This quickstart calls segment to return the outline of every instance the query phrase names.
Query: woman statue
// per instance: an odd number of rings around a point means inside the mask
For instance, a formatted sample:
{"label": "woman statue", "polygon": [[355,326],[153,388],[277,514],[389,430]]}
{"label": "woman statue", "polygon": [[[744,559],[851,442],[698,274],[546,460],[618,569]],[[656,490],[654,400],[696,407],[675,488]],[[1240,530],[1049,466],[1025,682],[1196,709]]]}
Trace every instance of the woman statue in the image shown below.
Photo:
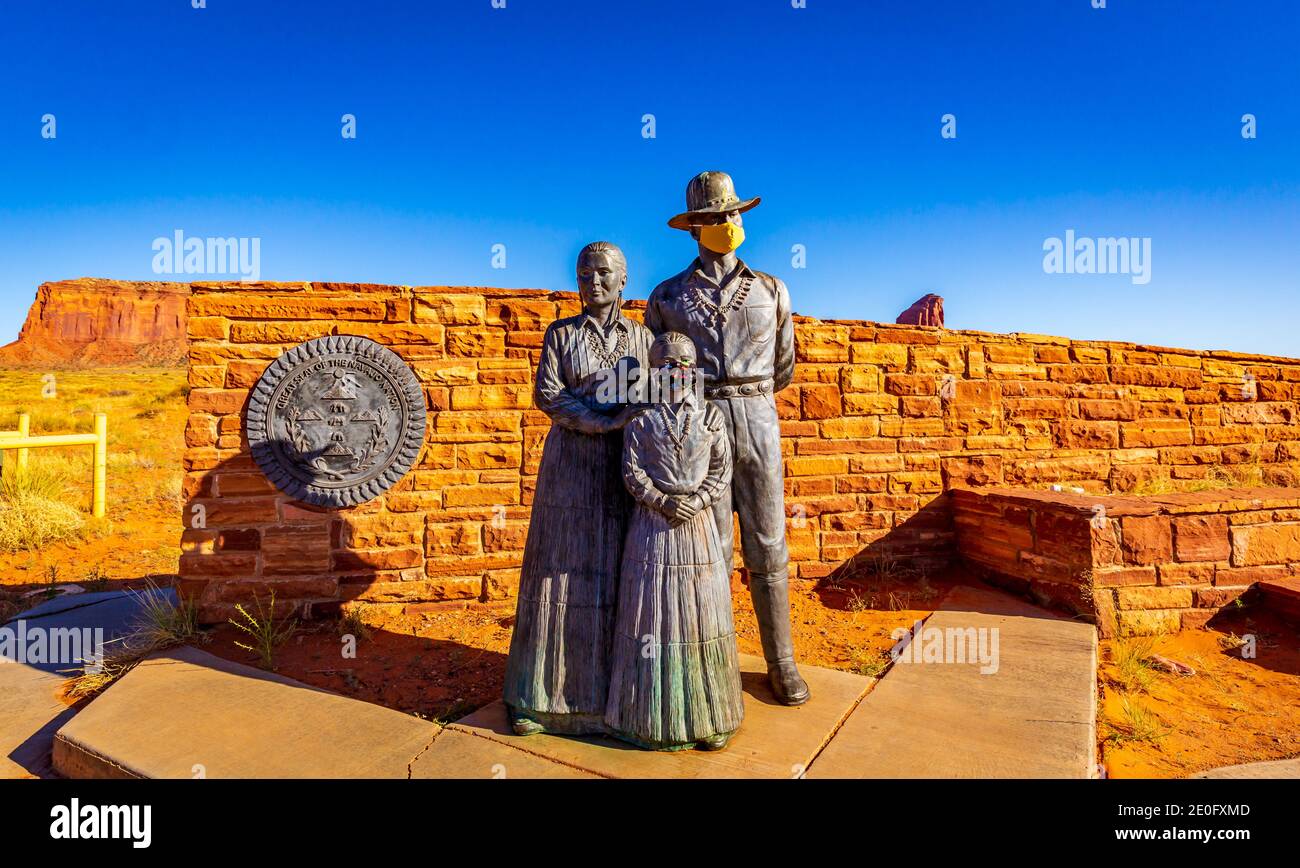
{"label": "woman statue", "polygon": [[622,476],[636,503],[623,553],[605,722],[613,735],[645,748],[721,750],[740,725],[744,713],[730,589],[730,564],[720,543],[710,507],[730,483],[732,468],[729,441],[721,411],[696,392],[694,344],[684,335],[669,331],[656,338],[649,355],[660,400],[626,424]]}
{"label": "woman statue", "polygon": [[621,314],[622,294],[628,275],[622,250],[606,241],[586,245],[577,259],[577,279],[584,312],[552,323],[545,334],[535,385],[535,404],[553,420],[540,464],[522,565],[515,623],[506,671],[504,694],[514,732],[523,736],[543,731],[572,734],[603,732],[618,572],[631,503],[621,483],[622,427],[637,411],[627,404],[631,371],[643,372],[653,337],[647,328]]}

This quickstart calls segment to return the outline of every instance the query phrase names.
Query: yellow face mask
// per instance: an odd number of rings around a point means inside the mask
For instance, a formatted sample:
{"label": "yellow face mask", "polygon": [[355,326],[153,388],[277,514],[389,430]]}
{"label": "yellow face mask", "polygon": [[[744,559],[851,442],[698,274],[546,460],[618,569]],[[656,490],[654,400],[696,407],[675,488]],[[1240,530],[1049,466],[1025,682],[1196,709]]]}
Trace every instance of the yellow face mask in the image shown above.
{"label": "yellow face mask", "polygon": [[723,254],[731,252],[739,248],[744,240],[744,231],[742,227],[730,222],[726,222],[718,224],[700,226],[700,243],[713,252]]}

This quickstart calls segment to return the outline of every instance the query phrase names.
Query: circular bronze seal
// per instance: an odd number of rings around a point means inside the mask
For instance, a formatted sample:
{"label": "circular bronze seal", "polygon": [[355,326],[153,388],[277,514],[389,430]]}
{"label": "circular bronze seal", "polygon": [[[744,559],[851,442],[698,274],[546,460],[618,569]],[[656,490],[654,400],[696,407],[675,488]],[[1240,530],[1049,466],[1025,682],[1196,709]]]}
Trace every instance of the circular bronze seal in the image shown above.
{"label": "circular bronze seal", "polygon": [[253,457],[269,479],[283,492],[308,504],[330,507],[352,506],[375,498],[403,477],[416,461],[426,432],[426,410],[423,393],[414,372],[394,352],[371,340],[357,336],[341,335],[313,339],[288,350],[267,368],[251,391],[246,418],[246,430]]}

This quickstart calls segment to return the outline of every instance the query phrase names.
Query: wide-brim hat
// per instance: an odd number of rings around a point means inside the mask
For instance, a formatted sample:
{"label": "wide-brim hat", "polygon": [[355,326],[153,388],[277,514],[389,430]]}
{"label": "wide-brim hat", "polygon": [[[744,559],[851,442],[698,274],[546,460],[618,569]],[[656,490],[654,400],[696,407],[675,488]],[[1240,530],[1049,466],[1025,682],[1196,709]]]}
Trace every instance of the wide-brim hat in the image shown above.
{"label": "wide-brim hat", "polygon": [[687,210],[671,218],[667,223],[671,228],[687,230],[698,223],[698,218],[702,216],[735,211],[743,213],[758,205],[761,200],[760,196],[745,200],[737,197],[732,179],[726,172],[705,171],[691,179],[686,190]]}

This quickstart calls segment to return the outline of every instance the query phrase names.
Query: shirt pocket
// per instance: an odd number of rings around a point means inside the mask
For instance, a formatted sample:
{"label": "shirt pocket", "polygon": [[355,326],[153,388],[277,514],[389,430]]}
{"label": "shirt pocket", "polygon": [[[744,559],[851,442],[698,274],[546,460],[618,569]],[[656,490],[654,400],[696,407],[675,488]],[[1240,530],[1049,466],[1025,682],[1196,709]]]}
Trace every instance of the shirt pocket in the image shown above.
{"label": "shirt pocket", "polygon": [[767,304],[745,306],[744,310],[749,338],[752,343],[761,344],[771,340],[775,329],[774,305]]}

